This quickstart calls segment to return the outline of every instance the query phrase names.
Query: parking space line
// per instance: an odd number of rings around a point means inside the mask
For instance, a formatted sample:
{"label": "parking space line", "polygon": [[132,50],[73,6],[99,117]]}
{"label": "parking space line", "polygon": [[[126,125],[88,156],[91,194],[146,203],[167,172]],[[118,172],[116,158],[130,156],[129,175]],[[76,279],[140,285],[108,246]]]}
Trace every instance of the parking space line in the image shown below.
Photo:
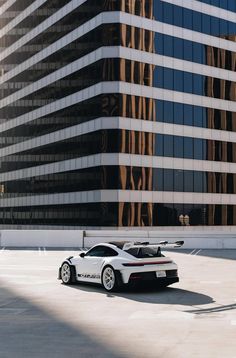
{"label": "parking space line", "polygon": [[203,249],[199,249],[194,255],[198,255],[202,250]]}
{"label": "parking space line", "polygon": [[197,249],[195,249],[189,253],[189,255],[193,255],[194,253]]}
{"label": "parking space line", "polygon": [[45,256],[49,255],[48,254],[46,248],[44,246],[43,251]]}
{"label": "parking space line", "polygon": [[41,248],[39,246],[38,251],[40,257],[41,255]]}

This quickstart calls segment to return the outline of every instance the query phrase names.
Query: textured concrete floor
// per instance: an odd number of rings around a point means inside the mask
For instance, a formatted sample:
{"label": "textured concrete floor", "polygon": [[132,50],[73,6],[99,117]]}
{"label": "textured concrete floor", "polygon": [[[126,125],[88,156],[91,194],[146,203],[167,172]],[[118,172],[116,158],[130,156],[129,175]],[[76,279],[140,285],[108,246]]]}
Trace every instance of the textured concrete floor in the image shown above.
{"label": "textured concrete floor", "polygon": [[161,292],[150,288],[145,290],[125,291],[118,294],[107,294],[102,288],[79,285],[68,287],[61,284],[57,279],[57,269],[63,258],[76,252],[72,251],[53,251],[42,248],[31,250],[16,250],[0,249],[0,358],[24,358],[99,357],[141,357],[188,358],[192,357],[211,358],[236,358],[236,251],[215,251],[211,250],[177,251],[169,253],[179,265],[180,282]]}

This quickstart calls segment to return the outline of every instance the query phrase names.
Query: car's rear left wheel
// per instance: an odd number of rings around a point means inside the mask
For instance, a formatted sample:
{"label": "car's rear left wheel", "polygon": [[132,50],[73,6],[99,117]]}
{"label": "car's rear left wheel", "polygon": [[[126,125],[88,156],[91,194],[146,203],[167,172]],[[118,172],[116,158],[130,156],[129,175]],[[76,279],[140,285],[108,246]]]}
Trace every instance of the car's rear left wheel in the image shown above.
{"label": "car's rear left wheel", "polygon": [[70,265],[66,262],[64,262],[61,267],[61,278],[63,283],[66,284],[71,284],[75,282],[74,273],[73,269],[72,269],[71,265]]}
{"label": "car's rear left wheel", "polygon": [[116,273],[114,269],[110,266],[107,266],[103,269],[102,274],[102,284],[106,291],[112,292],[118,288],[118,278]]}

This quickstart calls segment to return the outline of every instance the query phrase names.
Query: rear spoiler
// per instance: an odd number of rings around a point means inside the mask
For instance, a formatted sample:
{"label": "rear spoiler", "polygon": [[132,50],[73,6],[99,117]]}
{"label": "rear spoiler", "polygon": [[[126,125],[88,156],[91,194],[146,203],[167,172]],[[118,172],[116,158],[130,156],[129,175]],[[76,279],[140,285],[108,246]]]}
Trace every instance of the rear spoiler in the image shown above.
{"label": "rear spoiler", "polygon": [[162,247],[169,248],[175,248],[182,247],[184,243],[184,241],[178,241],[171,243],[170,243],[167,241],[161,241],[157,243],[141,242],[129,242],[124,244],[123,249],[124,251],[128,250],[131,248],[142,248],[146,247],[155,248],[164,248]]}

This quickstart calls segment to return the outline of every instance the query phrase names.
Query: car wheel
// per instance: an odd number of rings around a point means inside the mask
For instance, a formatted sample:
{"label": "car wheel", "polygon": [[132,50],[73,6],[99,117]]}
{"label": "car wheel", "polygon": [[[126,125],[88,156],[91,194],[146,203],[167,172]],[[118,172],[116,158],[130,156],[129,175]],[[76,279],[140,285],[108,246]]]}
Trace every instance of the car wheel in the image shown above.
{"label": "car wheel", "polygon": [[102,274],[102,284],[106,291],[112,292],[118,288],[118,278],[117,274],[114,269],[110,266],[107,266],[103,269]]}
{"label": "car wheel", "polygon": [[71,266],[66,262],[64,262],[61,267],[61,277],[63,284],[71,284],[75,282],[74,271]]}

